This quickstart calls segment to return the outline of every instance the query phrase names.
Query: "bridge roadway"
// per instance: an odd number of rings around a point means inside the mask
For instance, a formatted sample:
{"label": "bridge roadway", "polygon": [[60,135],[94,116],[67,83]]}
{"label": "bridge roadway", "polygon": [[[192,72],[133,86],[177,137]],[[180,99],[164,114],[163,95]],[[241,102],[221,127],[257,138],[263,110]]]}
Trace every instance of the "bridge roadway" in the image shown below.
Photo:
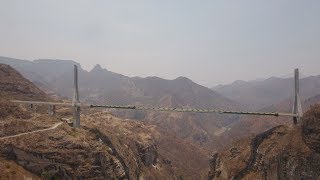
{"label": "bridge roadway", "polygon": [[[117,105],[91,105],[80,103],[79,103],[75,105],[80,107],[94,108],[98,108],[117,109],[122,109],[143,110],[160,111],[179,112],[183,112],[204,113],[208,113],[229,114],[248,115],[269,116],[281,116],[298,117],[298,114],[289,113],[277,112],[252,112],[238,111],[234,111],[215,109],[206,109],[186,108],[182,108],[160,107],[152,107],[144,106],[124,105],[125,106]],[[11,102],[15,103],[24,104],[30,104],[49,105],[70,106],[70,107],[74,106],[74,104],[70,103],[48,102],[32,101],[26,101],[14,100]]]}

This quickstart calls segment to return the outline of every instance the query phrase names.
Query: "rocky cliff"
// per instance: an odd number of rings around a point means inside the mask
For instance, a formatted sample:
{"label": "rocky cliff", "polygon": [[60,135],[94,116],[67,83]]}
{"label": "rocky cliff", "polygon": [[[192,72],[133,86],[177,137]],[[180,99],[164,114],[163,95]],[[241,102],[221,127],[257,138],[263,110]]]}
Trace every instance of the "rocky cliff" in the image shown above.
{"label": "rocky cliff", "polygon": [[320,105],[314,105],[303,115],[303,121],[301,126],[278,126],[255,136],[250,138],[240,140],[230,148],[218,153],[214,153],[210,161],[210,166],[209,179],[316,179],[320,178],[320,156],[319,152],[320,144]]}

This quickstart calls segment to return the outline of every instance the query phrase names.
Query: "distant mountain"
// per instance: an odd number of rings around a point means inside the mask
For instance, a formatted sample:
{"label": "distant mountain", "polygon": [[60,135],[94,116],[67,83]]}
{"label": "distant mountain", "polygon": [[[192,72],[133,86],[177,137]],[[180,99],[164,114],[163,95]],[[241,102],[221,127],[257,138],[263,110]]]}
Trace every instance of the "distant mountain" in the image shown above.
{"label": "distant mountain", "polygon": [[37,85],[46,86],[47,86],[46,82],[47,83],[52,81],[59,77],[67,71],[70,71],[71,68],[69,66],[74,64],[79,65],[81,65],[73,61],[69,60],[48,60],[46,59],[30,61],[11,58],[5,57],[1,57],[0,55],[0,63],[7,64],[9,65],[20,72],[23,76],[30,80]]}
{"label": "distant mountain", "polygon": [[80,64],[69,60],[40,60],[30,61],[14,59],[10,58],[0,57],[0,63],[8,64],[16,69],[33,82],[38,83],[41,87],[54,90],[61,95],[70,98],[73,94],[73,65],[76,64],[79,68],[79,81],[80,95],[83,100],[103,103],[130,104],[138,103],[146,105],[184,106],[195,106],[193,105],[212,107],[227,107],[233,106],[234,102],[207,88],[199,85],[184,77],[179,77],[173,80],[167,80],[156,77],[141,78],[137,77],[132,78],[103,69],[100,65],[96,65],[90,72],[86,71],[81,68]]}
{"label": "distant mountain", "polygon": [[[234,83],[226,85],[221,85],[214,88],[213,89],[228,98],[235,101],[245,105],[249,107],[254,110],[257,110],[267,106],[274,105],[279,103],[285,99],[292,99],[294,90],[293,78],[279,78],[273,77],[268,79],[260,81],[248,81],[250,82],[242,81],[235,81]],[[308,76],[310,77],[300,78],[300,86],[301,98],[305,100],[316,95],[320,92],[320,76]]]}
{"label": "distant mountain", "polygon": [[320,94],[317,95],[307,99],[304,104],[306,106],[304,107],[310,108],[311,105],[312,107],[312,105],[320,103]]}
{"label": "distant mountain", "polygon": [[[132,78],[109,71],[97,65],[89,72],[82,69],[80,65],[74,61],[54,60],[43,60],[29,61],[0,57],[0,63],[10,64],[33,82],[45,89],[54,91],[64,97],[71,98],[73,94],[73,65],[77,64],[79,68],[79,81],[80,97],[82,101],[94,103],[123,105],[130,104],[163,107],[184,107],[207,108],[231,109],[235,110],[239,108],[238,104],[234,102],[214,91],[195,83],[189,79],[184,77],[179,77],[173,80],[167,80],[156,77],[141,78],[137,77]],[[113,112],[119,116],[128,118],[132,118],[152,122],[178,136],[196,143],[218,145],[214,142],[217,137],[215,133],[223,127],[237,121],[237,116],[226,116],[207,114],[202,115],[190,113],[167,113],[117,110]]]}

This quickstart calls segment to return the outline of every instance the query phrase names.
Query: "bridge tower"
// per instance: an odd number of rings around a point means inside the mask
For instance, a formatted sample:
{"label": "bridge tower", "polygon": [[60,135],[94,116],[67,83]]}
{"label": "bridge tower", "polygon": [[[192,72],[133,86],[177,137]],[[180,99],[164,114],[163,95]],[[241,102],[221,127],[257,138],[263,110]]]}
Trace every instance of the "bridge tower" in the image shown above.
{"label": "bridge tower", "polygon": [[293,114],[295,114],[295,116],[293,118],[293,123],[296,125],[302,116],[303,115],[301,102],[299,88],[300,87],[299,82],[299,69],[295,69],[294,72],[294,99],[293,110]]}
{"label": "bridge tower", "polygon": [[78,69],[77,65],[74,65],[74,93],[73,100],[72,104],[74,109],[74,118],[73,127],[78,128],[80,127],[80,102],[79,98],[78,81]]}

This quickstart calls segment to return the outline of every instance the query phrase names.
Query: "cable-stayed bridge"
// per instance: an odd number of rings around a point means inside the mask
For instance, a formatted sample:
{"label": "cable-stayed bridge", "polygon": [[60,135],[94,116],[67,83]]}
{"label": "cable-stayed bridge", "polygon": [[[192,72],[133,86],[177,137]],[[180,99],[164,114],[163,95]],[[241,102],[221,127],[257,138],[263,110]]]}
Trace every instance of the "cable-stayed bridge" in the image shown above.
{"label": "cable-stayed bridge", "polygon": [[295,91],[294,95],[293,108],[292,112],[255,112],[237,111],[221,109],[212,109],[208,108],[204,109],[200,108],[194,108],[172,107],[159,107],[136,105],[120,105],[108,104],[104,105],[90,104],[86,104],[80,103],[79,97],[78,82],[78,69],[76,65],[74,65],[74,94],[72,103],[48,102],[31,101],[27,101],[13,100],[12,103],[27,104],[31,107],[35,105],[48,105],[48,111],[49,115],[54,115],[55,113],[56,106],[66,106],[73,107],[74,111],[74,118],[73,127],[80,127],[80,114],[81,108],[100,108],[115,109],[119,109],[151,111],[156,111],[179,112],[183,112],[188,113],[186,112],[199,113],[207,113],[230,114],[247,115],[268,116],[273,116],[277,117],[282,116],[288,116],[293,118],[293,123],[297,125],[297,121],[302,117],[302,108],[300,99],[299,88],[299,70],[295,68],[294,75],[294,87]]}

